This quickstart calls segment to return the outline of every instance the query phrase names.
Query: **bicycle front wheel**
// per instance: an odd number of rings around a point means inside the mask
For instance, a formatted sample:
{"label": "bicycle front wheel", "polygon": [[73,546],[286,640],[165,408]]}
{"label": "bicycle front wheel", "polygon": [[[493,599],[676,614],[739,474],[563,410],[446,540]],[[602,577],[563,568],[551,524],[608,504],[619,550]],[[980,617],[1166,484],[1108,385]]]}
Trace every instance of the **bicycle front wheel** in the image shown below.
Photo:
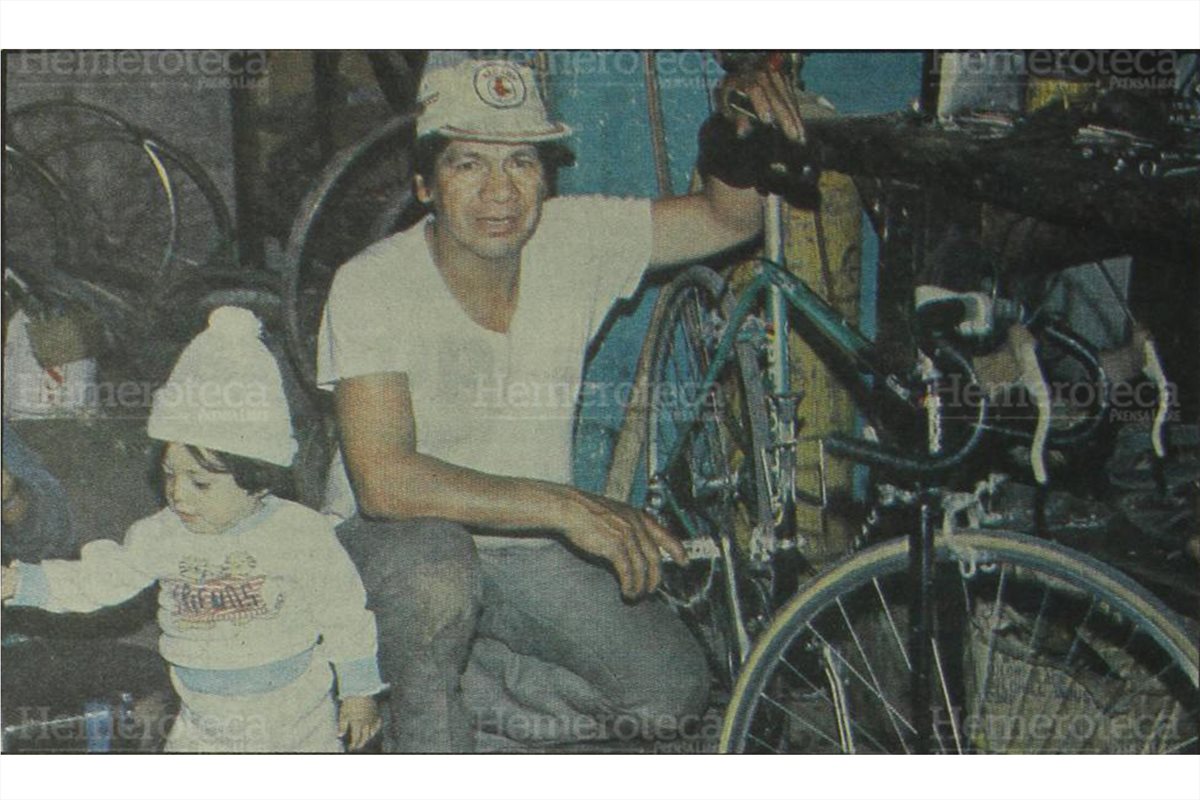
{"label": "bicycle front wheel", "polygon": [[[792,598],[754,648],[738,681],[725,719],[720,744],[722,752],[888,752],[1155,753],[1196,752],[1200,713],[1196,635],[1185,622],[1129,578],[1094,559],[1055,544],[1005,532],[964,532],[936,538],[936,602],[929,712],[917,714],[912,702],[913,643],[909,633],[909,542],[904,538],[885,542],[834,564]],[[920,731],[914,723],[920,717],[930,722]]]}

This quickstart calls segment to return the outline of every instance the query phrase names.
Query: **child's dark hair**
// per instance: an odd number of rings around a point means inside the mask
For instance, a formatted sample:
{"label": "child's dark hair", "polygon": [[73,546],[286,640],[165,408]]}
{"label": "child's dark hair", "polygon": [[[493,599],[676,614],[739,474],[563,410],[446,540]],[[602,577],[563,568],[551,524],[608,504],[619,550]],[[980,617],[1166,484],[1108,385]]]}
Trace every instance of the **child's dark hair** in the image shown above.
{"label": "child's dark hair", "polygon": [[[201,467],[210,472],[230,475],[238,487],[251,494],[269,493],[284,499],[294,499],[294,487],[291,469],[256,459],[186,444],[185,448]],[[166,443],[160,452],[159,464],[165,452]]]}

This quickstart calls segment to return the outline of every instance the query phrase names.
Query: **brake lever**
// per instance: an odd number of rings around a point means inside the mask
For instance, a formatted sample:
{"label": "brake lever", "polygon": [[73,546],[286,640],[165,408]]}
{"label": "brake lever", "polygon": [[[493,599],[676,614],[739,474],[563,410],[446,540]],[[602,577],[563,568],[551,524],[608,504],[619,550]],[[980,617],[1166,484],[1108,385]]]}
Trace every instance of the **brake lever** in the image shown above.
{"label": "brake lever", "polygon": [[1030,449],[1030,460],[1035,479],[1039,485],[1045,485],[1048,480],[1046,461],[1046,449],[1052,413],[1050,390],[1037,357],[1036,339],[1026,327],[1018,323],[1011,326],[1008,333],[1010,346],[1020,370],[1021,380],[1036,405],[1038,416],[1033,439]]}
{"label": "brake lever", "polygon": [[1164,437],[1164,427],[1169,414],[1171,401],[1170,392],[1171,386],[1166,375],[1153,338],[1146,334],[1143,345],[1144,363],[1143,367],[1145,374],[1155,382],[1157,388],[1158,400],[1151,430],[1151,441],[1155,454],[1160,461],[1166,457],[1166,449]]}
{"label": "brake lever", "polygon": [[726,98],[726,105],[729,110],[750,120],[753,124],[766,126],[769,124],[760,117],[754,109],[752,101],[748,94],[739,90],[731,90]]}

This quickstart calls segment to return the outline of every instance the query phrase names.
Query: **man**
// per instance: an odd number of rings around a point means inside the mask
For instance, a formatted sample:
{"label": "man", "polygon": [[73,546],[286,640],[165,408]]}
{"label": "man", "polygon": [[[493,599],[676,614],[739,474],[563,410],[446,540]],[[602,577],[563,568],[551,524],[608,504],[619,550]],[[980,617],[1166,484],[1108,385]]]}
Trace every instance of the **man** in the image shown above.
{"label": "man", "polygon": [[[387,747],[403,751],[470,751],[476,727],[483,747],[540,746],[588,738],[644,735],[705,708],[708,678],[702,654],[682,623],[662,604],[646,598],[658,585],[661,552],[684,561],[681,545],[639,510],[570,487],[571,416],[581,377],[584,351],[614,303],[633,294],[646,269],[682,264],[725,250],[756,235],[761,227],[761,197],[752,189],[734,189],[710,175],[701,194],[655,201],[602,198],[546,198],[569,128],[548,119],[530,69],[503,62],[467,62],[427,74],[420,95],[416,196],[433,210],[424,223],[372,246],[338,270],[323,319],[318,354],[318,382],[334,391],[343,455],[359,511],[339,532],[360,570],[379,624],[381,668],[392,689]],[[773,120],[793,141],[802,135],[794,97],[779,74],[763,74],[739,85],[762,120]]]}

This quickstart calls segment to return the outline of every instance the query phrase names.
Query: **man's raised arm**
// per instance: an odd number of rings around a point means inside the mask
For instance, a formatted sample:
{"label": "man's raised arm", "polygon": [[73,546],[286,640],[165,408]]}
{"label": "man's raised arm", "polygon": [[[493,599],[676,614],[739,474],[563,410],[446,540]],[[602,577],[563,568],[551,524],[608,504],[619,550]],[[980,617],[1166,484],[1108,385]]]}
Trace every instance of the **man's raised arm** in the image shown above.
{"label": "man's raised arm", "polygon": [[[762,197],[752,183],[751,173],[757,171],[744,162],[752,157],[762,157],[762,153],[745,153],[701,133],[700,169],[705,185],[700,193],[657,200],[652,205],[653,241],[650,266],[659,267],[691,262],[732,248],[756,236],[763,229]],[[748,100],[759,124],[774,125],[788,142],[802,144],[804,139],[799,100],[781,73],[773,70],[728,77],[718,89],[718,97],[734,143],[749,133],[754,124],[744,107],[740,114],[730,111],[730,96]],[[743,150],[751,146],[748,140]]]}

